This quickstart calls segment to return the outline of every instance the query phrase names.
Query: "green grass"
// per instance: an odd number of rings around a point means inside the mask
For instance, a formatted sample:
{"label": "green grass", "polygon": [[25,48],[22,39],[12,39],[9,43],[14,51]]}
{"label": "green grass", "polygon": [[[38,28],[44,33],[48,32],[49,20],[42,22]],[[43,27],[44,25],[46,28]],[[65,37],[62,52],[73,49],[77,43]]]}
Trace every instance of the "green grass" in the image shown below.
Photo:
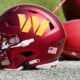
{"label": "green grass", "polygon": [[[15,6],[21,4],[32,4],[39,5],[48,9],[51,11],[53,11],[57,5],[58,5],[61,0],[0,0],[0,14],[1,14],[7,10],[9,8],[13,6]],[[60,8],[55,14],[57,15],[55,16],[59,16],[58,17],[62,23],[63,22],[65,21],[65,18],[63,14],[62,8]]]}

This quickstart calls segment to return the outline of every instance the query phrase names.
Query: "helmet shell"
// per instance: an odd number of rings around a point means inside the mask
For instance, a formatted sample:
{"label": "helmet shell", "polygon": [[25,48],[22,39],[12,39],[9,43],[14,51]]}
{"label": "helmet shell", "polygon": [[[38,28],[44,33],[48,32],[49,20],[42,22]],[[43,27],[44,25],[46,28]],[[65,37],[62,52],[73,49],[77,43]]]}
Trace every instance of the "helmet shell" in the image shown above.
{"label": "helmet shell", "polygon": [[79,37],[80,33],[80,26],[79,28],[80,23],[80,19],[76,19],[78,20],[73,20],[65,22],[64,25],[66,31],[67,37],[65,43],[65,45],[63,55],[68,58],[73,59],[80,59],[80,35]]}
{"label": "helmet shell", "polygon": [[[16,6],[11,8],[5,12],[1,15],[0,24],[0,31],[4,32],[6,34],[13,34],[18,36],[20,40],[19,44],[20,43],[23,41],[31,39],[34,39],[34,42],[27,46],[23,47],[22,46],[22,45],[18,47],[14,48],[10,48],[10,47],[6,50],[6,54],[7,53],[11,63],[9,63],[11,64],[5,67],[10,68],[16,68],[22,65],[27,62],[29,63],[31,61],[37,59],[39,59],[40,62],[35,64],[31,64],[28,68],[36,67],[38,65],[44,64],[56,61],[57,60],[58,60],[62,52],[64,44],[65,38],[65,32],[63,26],[57,17],[49,11],[41,7],[33,5],[18,5],[20,6]],[[50,49],[52,50],[49,50]]]}

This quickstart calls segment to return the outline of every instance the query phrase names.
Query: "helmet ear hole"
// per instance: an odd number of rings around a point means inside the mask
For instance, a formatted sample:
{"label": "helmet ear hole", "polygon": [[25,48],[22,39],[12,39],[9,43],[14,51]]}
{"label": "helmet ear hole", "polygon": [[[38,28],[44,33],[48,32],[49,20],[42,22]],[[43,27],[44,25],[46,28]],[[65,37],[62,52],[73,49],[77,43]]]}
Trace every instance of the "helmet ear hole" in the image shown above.
{"label": "helmet ear hole", "polygon": [[52,23],[50,21],[49,26],[50,24],[50,30],[54,29],[54,27]]}
{"label": "helmet ear hole", "polygon": [[37,12],[36,11],[28,10],[28,11],[36,14]]}
{"label": "helmet ear hole", "polygon": [[31,51],[26,51],[28,52],[22,52],[21,55],[25,56],[23,57],[27,57],[35,54]]}

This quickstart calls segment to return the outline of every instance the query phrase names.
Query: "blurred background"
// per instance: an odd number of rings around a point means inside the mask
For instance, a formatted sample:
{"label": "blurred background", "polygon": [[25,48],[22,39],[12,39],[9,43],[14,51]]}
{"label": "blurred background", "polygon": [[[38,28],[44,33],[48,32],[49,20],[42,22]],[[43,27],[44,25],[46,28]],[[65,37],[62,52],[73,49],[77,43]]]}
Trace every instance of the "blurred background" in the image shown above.
{"label": "blurred background", "polygon": [[[8,9],[12,7],[17,5],[28,4],[33,4],[41,6],[50,10],[51,11],[53,11],[57,5],[62,1],[60,0],[0,0],[0,14],[1,14],[7,10]],[[63,13],[62,8],[59,8],[57,12],[55,13],[58,18],[59,18],[61,22],[64,22],[65,20],[64,14]]]}

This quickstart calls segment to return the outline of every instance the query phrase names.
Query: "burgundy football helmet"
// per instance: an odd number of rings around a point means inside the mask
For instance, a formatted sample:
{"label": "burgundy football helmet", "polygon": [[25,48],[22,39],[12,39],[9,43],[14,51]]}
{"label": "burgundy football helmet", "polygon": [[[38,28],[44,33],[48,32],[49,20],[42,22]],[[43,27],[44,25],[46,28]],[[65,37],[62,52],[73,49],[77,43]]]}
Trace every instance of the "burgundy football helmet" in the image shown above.
{"label": "burgundy football helmet", "polygon": [[69,59],[71,59],[76,60],[74,59],[80,60],[80,19],[76,19],[78,20],[72,20],[64,23],[65,31],[66,29],[67,38],[66,38],[64,50],[63,55],[64,56]]}
{"label": "burgundy football helmet", "polygon": [[16,6],[10,9],[3,14],[1,15],[0,22],[0,56],[0,68],[2,69],[7,68],[14,69],[22,67],[25,69],[40,68],[52,68],[50,67],[55,66],[62,52],[65,40],[65,34],[64,29],[61,23],[56,16],[49,11],[41,7],[33,5],[18,5],[20,6]]}

